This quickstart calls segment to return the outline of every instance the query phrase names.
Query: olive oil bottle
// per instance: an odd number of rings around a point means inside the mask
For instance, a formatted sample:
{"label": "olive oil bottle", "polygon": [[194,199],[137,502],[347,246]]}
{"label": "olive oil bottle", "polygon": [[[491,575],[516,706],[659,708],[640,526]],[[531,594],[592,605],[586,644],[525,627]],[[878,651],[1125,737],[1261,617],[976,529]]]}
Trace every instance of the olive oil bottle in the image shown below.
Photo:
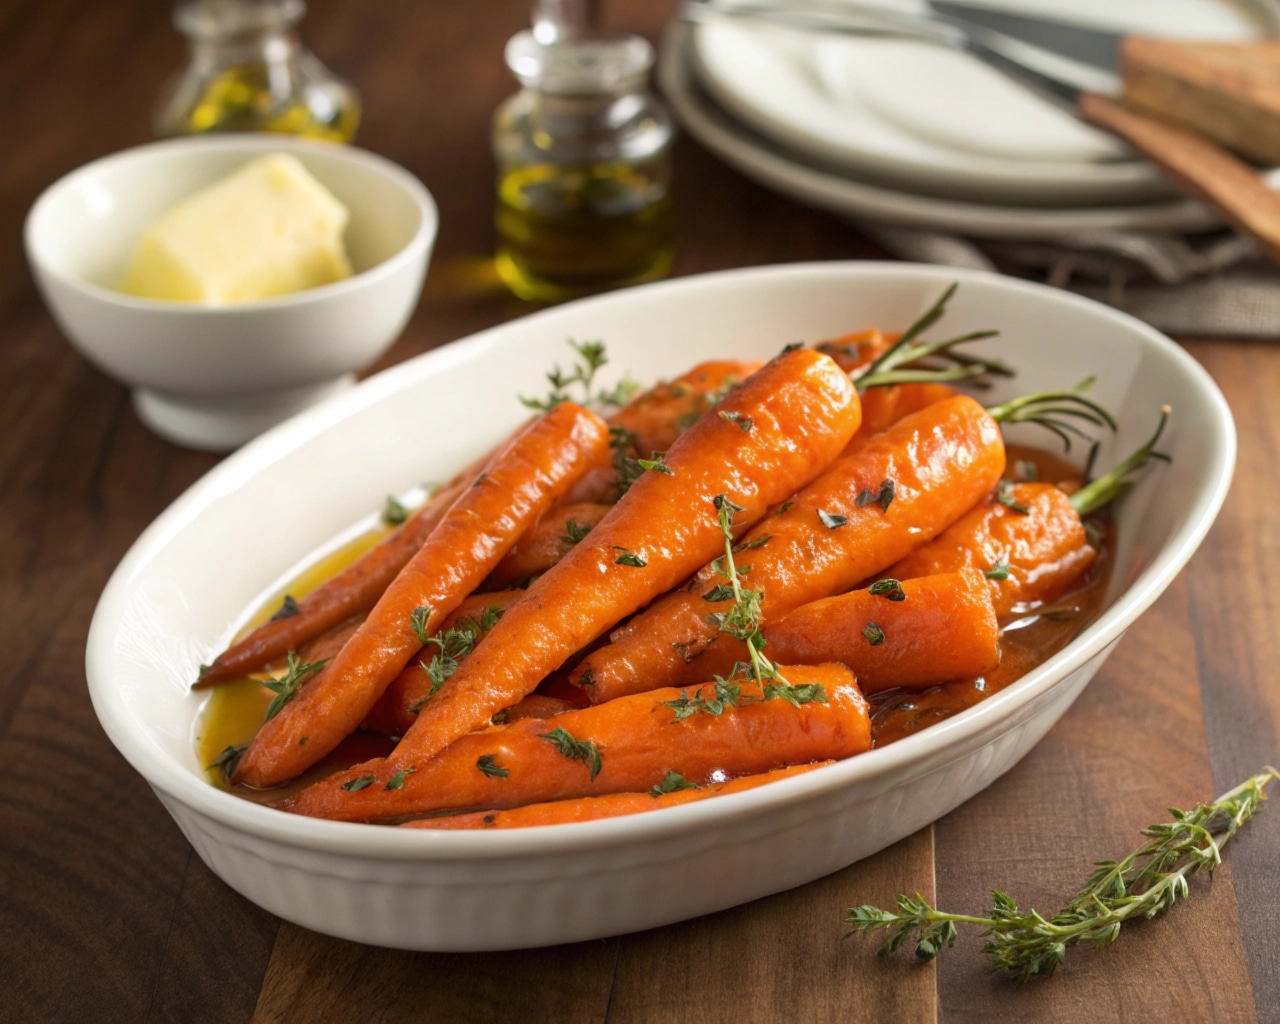
{"label": "olive oil bottle", "polygon": [[155,115],[156,132],[166,136],[221,131],[265,131],[292,134],[346,143],[354,137],[361,114],[355,90],[327,69],[300,41],[295,28],[305,11],[303,0],[177,0],[174,14],[175,26],[190,40],[190,63],[164,96]]}
{"label": "olive oil bottle", "polygon": [[515,294],[529,300],[556,301],[666,275],[672,260],[672,223],[670,197],[672,125],[668,114],[646,88],[654,51],[648,42],[635,36],[607,37],[574,34],[540,42],[536,30],[514,36],[506,48],[506,62],[523,87],[496,111],[493,128],[493,146],[497,167],[496,226],[496,266],[501,277]]}

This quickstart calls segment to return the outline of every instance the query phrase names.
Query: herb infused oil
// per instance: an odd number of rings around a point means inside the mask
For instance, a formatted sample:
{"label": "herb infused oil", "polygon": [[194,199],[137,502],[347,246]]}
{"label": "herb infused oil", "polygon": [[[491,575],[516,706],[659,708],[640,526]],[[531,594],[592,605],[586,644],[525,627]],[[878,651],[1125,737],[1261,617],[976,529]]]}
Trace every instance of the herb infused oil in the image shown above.
{"label": "herb infused oil", "polygon": [[667,114],[644,87],[653,58],[652,47],[640,37],[566,38],[544,45],[530,31],[514,36],[507,48],[507,63],[524,87],[500,107],[495,116],[493,139],[498,172],[495,221],[497,235],[496,264],[503,281],[522,299],[558,301],[608,288],[659,278],[669,270],[672,256],[672,222],[669,189],[672,128]]}

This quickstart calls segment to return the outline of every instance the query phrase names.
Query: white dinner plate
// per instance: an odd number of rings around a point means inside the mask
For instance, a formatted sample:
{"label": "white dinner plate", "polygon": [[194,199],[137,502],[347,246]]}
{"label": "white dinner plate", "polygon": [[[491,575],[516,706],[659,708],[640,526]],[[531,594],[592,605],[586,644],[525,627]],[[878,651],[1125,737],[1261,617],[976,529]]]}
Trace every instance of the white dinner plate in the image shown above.
{"label": "white dinner plate", "polygon": [[[733,119],[700,90],[685,58],[688,29],[677,24],[668,31],[662,43],[658,74],[663,91],[681,125],[705,147],[753,181],[809,205],[836,213],[856,223],[875,223],[949,231],[973,237],[1050,240],[1088,231],[1143,231],[1185,233],[1208,230],[1221,226],[1216,214],[1201,204],[1189,199],[1123,205],[1073,208],[1015,206],[932,197],[870,183],[807,163]],[[1280,187],[1280,170],[1272,170],[1265,178],[1273,188]]]}
{"label": "white dinner plate", "polygon": [[[805,33],[756,21],[727,20],[699,25],[692,48],[693,66],[709,95],[741,121],[810,162],[883,185],[950,198],[1042,206],[1095,205],[1167,198],[1173,192],[1158,171],[1108,134],[1080,123],[1068,112],[967,55],[920,43]],[[1276,31],[1276,22],[1261,7],[1229,0],[1131,0],[1116,12],[1077,0],[1008,0],[1000,6],[1144,34],[1211,39],[1256,39]],[[1068,62],[1078,82],[1100,91],[1114,91],[1115,76]]]}
{"label": "white dinner plate", "polygon": [[[395,366],[267,433],[215,467],[147,528],[112,576],[93,616],[86,660],[92,703],[110,739],[150,783],[206,865],[249,899],[282,917],[321,932],[379,945],[436,950],[501,949],[570,942],[647,928],[729,907],[818,878],[882,849],[962,803],[1011,768],[1065,712],[1127,628],[1165,589],[1202,539],[1225,497],[1234,461],[1234,431],[1225,401],[1203,368],[1169,339],[1136,319],[1062,291],[987,274],[905,264],[829,262],[731,271],[634,288],[529,315]],[[677,375],[699,360],[768,358],[793,339],[819,340],[872,324],[902,329],[958,279],[943,330],[1001,329],[1002,335],[982,342],[982,350],[1017,367],[1020,375],[983,394],[992,403],[1098,374],[1095,396],[1115,411],[1120,431],[1104,441],[1099,464],[1110,465],[1147,438],[1164,401],[1176,411],[1160,446],[1173,462],[1155,465],[1116,509],[1118,545],[1102,614],[1076,640],[1012,685],[958,715],[888,746],[754,790],[624,818],[496,832],[410,830],[304,818],[240,799],[207,782],[192,737],[206,694],[189,689],[199,665],[225,646],[254,600],[383,502],[422,480],[446,478],[522,422],[529,412],[514,396],[534,390],[548,366],[564,359],[566,337],[601,338],[608,344],[607,386],[626,370],[644,383]]]}

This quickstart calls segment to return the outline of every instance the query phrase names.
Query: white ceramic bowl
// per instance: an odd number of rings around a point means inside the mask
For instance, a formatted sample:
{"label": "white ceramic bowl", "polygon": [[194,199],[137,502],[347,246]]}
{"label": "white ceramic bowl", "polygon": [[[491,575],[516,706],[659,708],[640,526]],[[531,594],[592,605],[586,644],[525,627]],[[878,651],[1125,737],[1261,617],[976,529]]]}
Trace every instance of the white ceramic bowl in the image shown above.
{"label": "white ceramic bowl", "polygon": [[[166,141],[129,149],[81,167],[51,185],[36,201],[25,224],[25,246],[37,283],[59,326],[80,352],[104,372],[131,387],[138,415],[161,435],[191,447],[227,451],[304,408],[355,382],[353,373],[373,363],[399,335],[417,303],[438,224],[436,206],[424,186],[405,169],[368,151],[277,135],[233,134]],[[290,152],[351,211],[345,238],[355,273],[350,279],[291,295],[221,308],[139,299],[115,291],[140,236],[149,225],[179,201],[228,174],[255,156],[276,151]]]}
{"label": "white ceramic bowl", "polygon": [[[1016,763],[1070,706],[1125,630],[1170,582],[1204,537],[1227,491],[1234,462],[1234,429],[1225,401],[1206,373],[1171,341],[1139,321],[1068,293],[991,275],[901,264],[822,263],[726,272],[636,288],[534,314],[394,367],[268,433],[214,469],[158,518],[124,559],[101,598],[90,633],[86,664],[93,703],[109,737],[154,788],[202,859],[234,888],[275,914],[322,932],[385,946],[439,950],[483,950],[561,943],[647,928],[729,907],[809,881],[878,851],[964,802]],[[992,401],[1100,375],[1096,395],[1119,414],[1120,431],[1100,452],[1106,466],[1150,435],[1160,403],[1171,403],[1176,417],[1162,445],[1174,461],[1156,466],[1119,507],[1119,546],[1105,613],[1060,653],[988,701],[896,744],[761,789],[628,818],[497,833],[430,832],[304,819],[242,801],[208,784],[195,757],[191,733],[204,697],[188,690],[198,665],[224,646],[251,604],[393,492],[446,476],[518,424],[527,412],[513,396],[539,392],[545,368],[565,358],[565,337],[605,339],[612,370],[650,381],[711,357],[766,357],[794,339],[821,340],[865,325],[904,326],[957,278],[962,284],[942,328],[951,333],[998,326],[1004,333],[984,346],[1020,367],[1018,382],[997,388]],[[306,508],[306,516],[262,516],[262,508]]]}

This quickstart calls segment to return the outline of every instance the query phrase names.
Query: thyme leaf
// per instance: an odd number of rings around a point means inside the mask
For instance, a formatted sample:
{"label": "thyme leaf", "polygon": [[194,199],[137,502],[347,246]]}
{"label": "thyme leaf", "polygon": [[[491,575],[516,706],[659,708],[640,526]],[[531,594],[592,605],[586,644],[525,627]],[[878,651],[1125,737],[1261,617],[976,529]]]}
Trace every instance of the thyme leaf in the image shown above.
{"label": "thyme leaf", "polygon": [[430,638],[426,630],[427,625],[432,611],[430,605],[422,605],[413,609],[410,616],[410,624],[420,643],[424,648],[428,645]]}
{"label": "thyme leaf", "polygon": [[568,547],[574,546],[586,537],[593,528],[592,524],[579,525],[574,518],[570,518],[564,523],[566,533],[559,535],[558,539]]}
{"label": "thyme leaf", "polygon": [[848,522],[848,518],[843,515],[830,513],[818,508],[817,513],[818,517],[823,526],[829,529],[836,529],[845,526]]}
{"label": "thyme leaf", "polygon": [[1029,506],[1018,503],[1014,494],[1014,484],[1008,480],[1001,480],[996,490],[995,500],[1008,508],[1013,512],[1022,515],[1027,515],[1031,512]]}
{"label": "thyme leaf", "polygon": [[341,789],[348,792],[357,792],[363,790],[377,781],[377,776],[372,774],[367,774],[348,781],[340,786]]}
{"label": "thyme leaf", "polygon": [[619,545],[614,545],[612,549],[621,552],[615,559],[615,564],[623,565],[640,568],[647,566],[647,560],[641,555],[632,552],[626,548]]}
{"label": "thyme leaf", "polygon": [[381,521],[388,526],[395,526],[403,523],[409,518],[409,510],[394,495],[387,495],[381,514]]}
{"label": "thyme leaf", "polygon": [[722,410],[718,412],[719,417],[725,421],[735,423],[745,433],[750,433],[753,428],[753,418],[734,411]]}
{"label": "thyme leaf", "polygon": [[548,733],[539,734],[539,738],[545,739],[553,745],[561,755],[572,760],[582,761],[588,768],[590,780],[593,781],[602,769],[602,756],[597,746],[592,742],[575,738],[562,727],[557,727]]}
{"label": "thyme leaf", "polygon": [[284,597],[280,608],[271,616],[269,621],[277,621],[296,616],[300,614],[300,608],[297,602],[292,595],[286,594]]}
{"label": "thyme leaf", "polygon": [[874,622],[868,621],[861,633],[871,646],[878,646],[884,642],[886,638],[885,634],[882,628]]}
{"label": "thyme leaf", "polygon": [[873,596],[880,596],[895,602],[906,601],[906,596],[900,581],[891,578],[888,578],[872,583],[867,592]]}
{"label": "thyme leaf", "polygon": [[320,671],[327,662],[327,658],[311,663],[301,663],[293,651],[287,653],[287,673],[278,679],[264,681],[262,685],[276,694],[265,712],[264,723],[274,718],[284,706],[295,697],[305,682]]}
{"label": "thyme leaf", "polygon": [[652,452],[651,459],[637,459],[636,462],[643,470],[650,470],[661,473],[665,475],[674,476],[674,471],[664,462],[665,452]]}
{"label": "thyme leaf", "polygon": [[649,791],[655,798],[666,794],[689,789],[699,790],[703,787],[690,782],[680,773],[673,771],[669,771],[662,781],[657,784]]}
{"label": "thyme leaf", "polygon": [[509,770],[496,764],[496,755],[492,754],[481,755],[477,760],[476,766],[480,772],[486,775],[497,778],[507,778],[509,775]]}
{"label": "thyme leaf", "polygon": [[417,769],[412,767],[399,769],[393,774],[384,787],[384,789],[393,791],[402,789],[408,776],[415,773]]}
{"label": "thyme leaf", "polygon": [[1010,566],[1006,563],[1001,561],[996,563],[993,567],[984,573],[985,578],[996,581],[1003,581],[1008,579],[1010,574]]}

